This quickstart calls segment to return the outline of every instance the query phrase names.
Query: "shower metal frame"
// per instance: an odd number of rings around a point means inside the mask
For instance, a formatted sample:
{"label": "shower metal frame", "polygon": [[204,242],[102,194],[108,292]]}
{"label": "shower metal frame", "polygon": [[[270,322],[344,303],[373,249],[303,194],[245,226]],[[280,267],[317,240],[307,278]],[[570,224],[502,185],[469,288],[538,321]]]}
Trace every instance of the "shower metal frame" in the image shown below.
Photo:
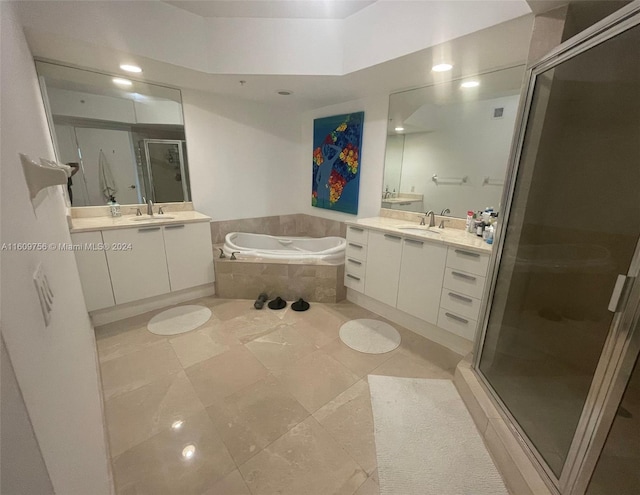
{"label": "shower metal frame", "polygon": [[155,193],[155,189],[153,181],[153,173],[151,167],[151,158],[149,152],[149,144],[173,144],[177,145],[180,164],[181,178],[182,176],[181,184],[183,195],[183,201],[188,201],[190,200],[188,192],[186,175],[185,172],[185,163],[182,145],[183,147],[184,140],[156,139],[142,139],[144,147],[146,166],[149,182],[150,191],[152,198],[146,198],[151,199],[156,203]]}
{"label": "shower metal frame", "polygon": [[640,0],[634,1],[563,43],[528,68],[525,79],[526,84],[518,111],[517,125],[513,139],[502,199],[504,211],[496,232],[481,309],[482,325],[476,336],[472,367],[483,388],[502,416],[512,427],[516,438],[545,482],[553,493],[567,495],[581,495],[585,493],[614,419],[640,349],[640,241],[636,247],[627,275],[627,283],[618,308],[622,307],[614,316],[566,459],[559,477],[555,475],[480,369],[480,363],[490,315],[490,303],[493,299],[505,240],[502,228],[508,224],[524,142],[538,76],[548,70],[628,30],[640,25]]}

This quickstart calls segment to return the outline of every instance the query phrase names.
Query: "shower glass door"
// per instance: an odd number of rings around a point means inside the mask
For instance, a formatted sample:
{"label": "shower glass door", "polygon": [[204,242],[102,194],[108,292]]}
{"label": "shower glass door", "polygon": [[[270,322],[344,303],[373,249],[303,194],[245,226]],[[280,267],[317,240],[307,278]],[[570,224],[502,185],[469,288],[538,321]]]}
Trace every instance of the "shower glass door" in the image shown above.
{"label": "shower glass door", "polygon": [[157,140],[147,139],[143,141],[146,160],[147,175],[145,183],[149,182],[146,189],[152,192],[152,198],[155,203],[189,201],[189,197],[184,156],[183,141],[177,140]]}
{"label": "shower glass door", "polygon": [[601,357],[620,321],[620,311],[611,300],[617,280],[627,283],[640,235],[640,154],[640,26],[614,28],[615,33],[585,42],[542,64],[532,71],[530,101],[517,168],[512,169],[507,216],[499,244],[502,249],[495,269],[493,293],[476,369],[541,461],[550,478],[562,489],[561,476],[579,429],[583,412],[589,410],[594,380],[602,366]]}

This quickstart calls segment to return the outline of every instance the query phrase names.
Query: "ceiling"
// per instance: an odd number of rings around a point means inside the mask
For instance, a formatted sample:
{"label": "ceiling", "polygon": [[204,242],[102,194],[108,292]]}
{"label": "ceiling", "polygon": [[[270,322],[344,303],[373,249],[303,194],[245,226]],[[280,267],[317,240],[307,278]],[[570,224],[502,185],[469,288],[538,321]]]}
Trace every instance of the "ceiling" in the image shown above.
{"label": "ceiling", "polygon": [[[257,75],[227,75],[206,73],[139,56],[134,59],[144,70],[142,78],[126,74],[129,79],[138,79],[183,89],[190,89],[269,104],[275,104],[303,111],[361,98],[371,95],[388,94],[399,91],[433,84],[523,63],[526,59],[532,28],[533,15],[527,15],[476,32],[439,45],[341,76]],[[90,68],[107,73],[123,76],[118,64],[131,60],[131,55],[126,52],[26,28],[25,32],[34,56],[43,59],[60,61],[73,66]],[[438,74],[430,70],[433,64],[445,52],[455,65],[452,71]],[[293,95],[285,97],[278,95],[277,90],[291,90]]]}
{"label": "ceiling", "polygon": [[186,1],[165,1],[169,4],[205,18],[269,18],[292,19],[344,19],[377,1],[375,0],[206,0]]}

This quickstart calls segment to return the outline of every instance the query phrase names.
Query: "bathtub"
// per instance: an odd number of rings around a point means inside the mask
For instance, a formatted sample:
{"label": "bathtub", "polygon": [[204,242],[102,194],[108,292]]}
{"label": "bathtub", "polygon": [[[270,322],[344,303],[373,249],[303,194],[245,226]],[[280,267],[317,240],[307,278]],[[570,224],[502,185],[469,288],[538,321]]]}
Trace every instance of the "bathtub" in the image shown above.
{"label": "bathtub", "polygon": [[233,232],[226,235],[223,251],[229,258],[233,252],[239,252],[235,255],[240,259],[253,258],[262,258],[262,259],[307,261],[311,263],[321,261],[327,264],[336,265],[343,264],[345,259],[346,239],[339,237],[312,238],[306,237],[289,237],[239,232]]}

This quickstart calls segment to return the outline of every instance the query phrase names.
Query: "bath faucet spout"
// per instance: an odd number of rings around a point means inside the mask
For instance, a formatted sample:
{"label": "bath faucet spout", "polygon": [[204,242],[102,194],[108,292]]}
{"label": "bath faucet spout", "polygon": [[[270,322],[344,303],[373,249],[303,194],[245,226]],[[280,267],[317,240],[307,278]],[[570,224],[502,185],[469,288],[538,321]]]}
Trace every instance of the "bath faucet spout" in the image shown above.
{"label": "bath faucet spout", "polygon": [[421,220],[420,225],[425,225],[425,220],[428,215],[430,218],[428,227],[435,227],[435,214],[433,210],[429,210]]}
{"label": "bath faucet spout", "polygon": [[153,203],[151,199],[150,198],[147,202],[147,214],[151,216],[153,216]]}

